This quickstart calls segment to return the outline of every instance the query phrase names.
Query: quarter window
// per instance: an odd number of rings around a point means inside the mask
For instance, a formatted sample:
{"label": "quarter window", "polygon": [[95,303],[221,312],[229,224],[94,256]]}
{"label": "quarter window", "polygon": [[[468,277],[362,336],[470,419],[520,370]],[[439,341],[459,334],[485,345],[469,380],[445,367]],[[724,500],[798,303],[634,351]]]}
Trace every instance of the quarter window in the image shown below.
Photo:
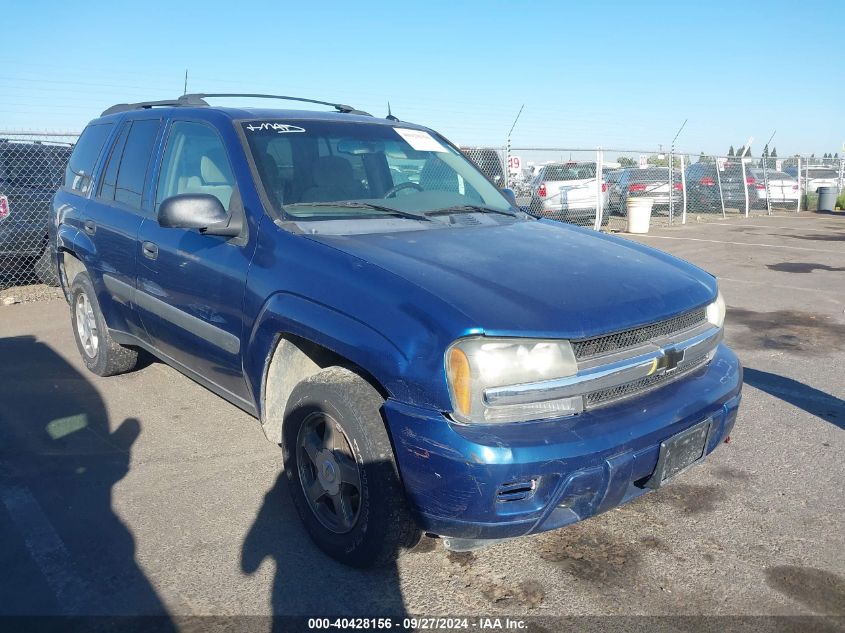
{"label": "quarter window", "polygon": [[129,134],[130,124],[126,123],[122,127],[109,156],[103,175],[98,194],[98,197],[108,200],[113,200],[115,191],[119,166],[127,138]]}
{"label": "quarter window", "polygon": [[83,132],[75,146],[65,171],[65,188],[84,194],[90,191],[93,169],[108,136],[113,128],[111,123],[89,125]]}

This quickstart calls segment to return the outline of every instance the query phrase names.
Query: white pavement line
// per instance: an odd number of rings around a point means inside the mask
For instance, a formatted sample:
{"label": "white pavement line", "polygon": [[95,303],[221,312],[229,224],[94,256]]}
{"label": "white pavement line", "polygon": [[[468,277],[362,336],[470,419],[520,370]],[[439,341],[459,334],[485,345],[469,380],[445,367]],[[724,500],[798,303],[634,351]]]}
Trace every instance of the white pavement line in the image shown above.
{"label": "white pavement line", "polygon": [[[819,295],[826,299],[828,298],[823,295],[833,294],[845,295],[845,290],[841,291],[826,289],[806,288],[795,286],[777,284],[773,284],[768,281],[759,281],[739,279],[721,276],[717,275],[717,279],[735,283],[742,283],[758,285],[764,285],[771,288],[809,292]],[[838,301],[832,300],[838,303]]]}
{"label": "white pavement line", "polygon": [[842,251],[827,250],[814,248],[780,245],[775,245],[760,243],[752,243],[729,241],[697,238],[662,236],[643,234],[638,237],[649,237],[657,239],[682,240],[712,243],[725,244],[755,246],[769,248],[807,251],[821,253],[843,254]]}
{"label": "white pavement line", "polygon": [[[758,225],[731,223],[709,223],[704,223],[700,226],[726,226],[743,227],[764,228],[768,228],[784,230],[806,230],[820,232],[825,232],[825,233],[838,230],[839,229],[821,229],[799,226],[788,227],[780,226]],[[845,231],[845,226],[844,224],[841,230]]]}
{"label": "white pavement line", "polygon": [[38,567],[50,588],[55,596],[62,614],[69,615],[79,614],[81,605],[89,592],[87,584],[72,572],[73,561],[63,542],[35,498],[26,487],[13,483],[11,477],[12,471],[9,465],[0,462],[0,497],[24,541],[32,559]]}

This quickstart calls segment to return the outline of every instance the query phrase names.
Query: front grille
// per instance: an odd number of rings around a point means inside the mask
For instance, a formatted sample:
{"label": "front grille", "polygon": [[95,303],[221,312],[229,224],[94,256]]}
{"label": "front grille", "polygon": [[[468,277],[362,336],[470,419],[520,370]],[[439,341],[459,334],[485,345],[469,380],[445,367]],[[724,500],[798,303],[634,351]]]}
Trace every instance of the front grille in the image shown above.
{"label": "front grille", "polygon": [[579,360],[637,346],[656,338],[676,333],[699,325],[706,320],[706,309],[702,307],[656,323],[611,334],[581,340],[571,341],[575,357]]}
{"label": "front grille", "polygon": [[704,365],[710,357],[706,354],[697,358],[679,363],[676,369],[668,373],[651,375],[626,384],[592,392],[585,395],[585,404],[587,408],[605,405],[620,399],[643,393],[676,379]]}

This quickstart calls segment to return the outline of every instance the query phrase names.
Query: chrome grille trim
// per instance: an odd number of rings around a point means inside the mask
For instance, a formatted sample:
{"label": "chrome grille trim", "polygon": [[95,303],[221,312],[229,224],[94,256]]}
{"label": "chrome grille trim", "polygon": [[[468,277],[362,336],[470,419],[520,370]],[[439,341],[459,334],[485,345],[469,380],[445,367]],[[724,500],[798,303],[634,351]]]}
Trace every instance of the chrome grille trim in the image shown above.
{"label": "chrome grille trim", "polygon": [[585,359],[631,348],[650,342],[654,339],[669,336],[679,332],[697,327],[706,322],[706,307],[701,307],[668,319],[647,325],[618,332],[611,334],[571,341],[572,348],[577,360]]}
{"label": "chrome grille trim", "polygon": [[712,352],[702,356],[679,364],[675,370],[668,373],[648,376],[635,381],[609,388],[595,391],[585,394],[584,399],[585,408],[594,409],[611,404],[630,397],[639,396],[681,378],[706,364],[712,357]]}

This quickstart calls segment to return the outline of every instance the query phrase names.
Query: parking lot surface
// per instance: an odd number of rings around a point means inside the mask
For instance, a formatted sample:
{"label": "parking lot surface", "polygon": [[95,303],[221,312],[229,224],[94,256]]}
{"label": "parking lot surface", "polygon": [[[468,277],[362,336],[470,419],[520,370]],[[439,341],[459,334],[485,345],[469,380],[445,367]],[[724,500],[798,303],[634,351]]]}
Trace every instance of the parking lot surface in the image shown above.
{"label": "parking lot surface", "polygon": [[257,421],[160,362],[149,360],[138,372],[103,380],[84,370],[71,334],[68,307],[60,299],[0,307],[0,541],[0,614],[220,614],[449,615],[708,614],[845,615],[845,215],[800,214],[660,229],[635,239],[691,261],[717,275],[728,305],[726,336],[746,367],[744,399],[731,442],[669,485],[626,506],[562,530],[503,543],[471,553],[449,553],[431,538],[389,570],[363,572],[345,568],[320,554],[300,526],[282,477],[280,449],[266,441]]}

